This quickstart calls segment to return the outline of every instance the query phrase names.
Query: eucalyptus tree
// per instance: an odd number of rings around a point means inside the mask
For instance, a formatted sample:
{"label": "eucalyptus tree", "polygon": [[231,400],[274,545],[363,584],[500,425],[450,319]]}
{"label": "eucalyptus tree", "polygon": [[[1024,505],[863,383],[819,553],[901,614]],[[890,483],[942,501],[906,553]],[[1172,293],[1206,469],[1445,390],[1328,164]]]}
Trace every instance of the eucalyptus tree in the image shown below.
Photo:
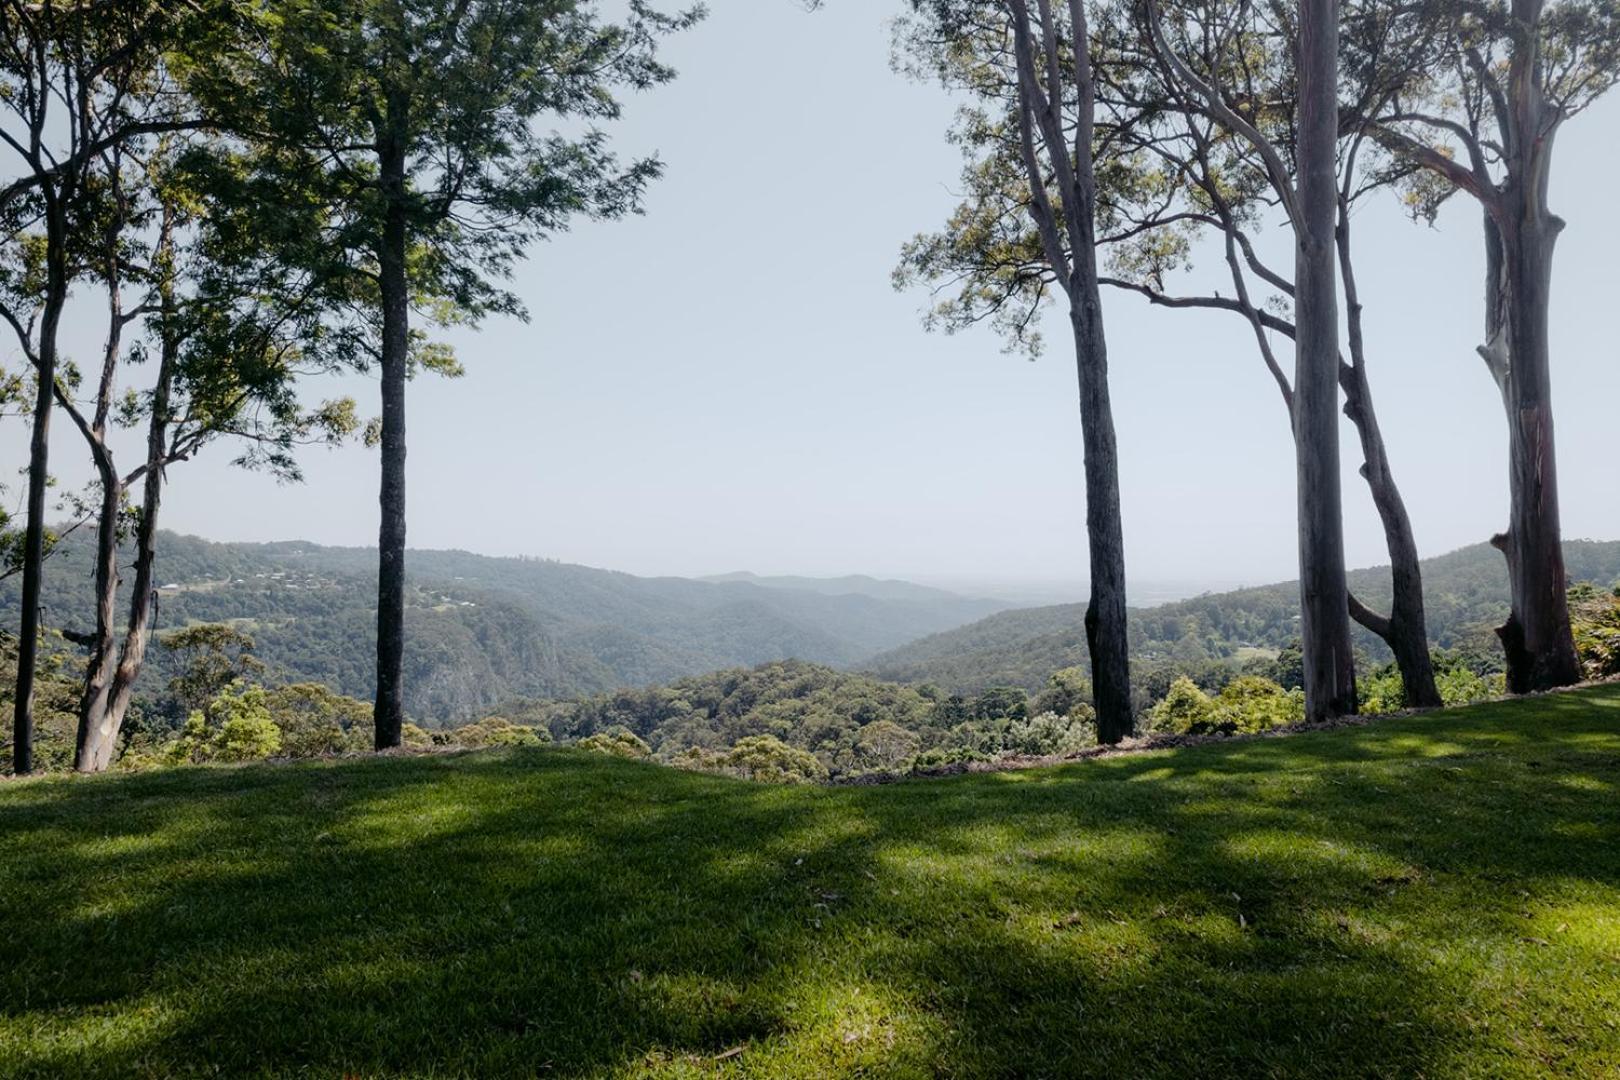
{"label": "eucalyptus tree", "polygon": [[[1267,258],[1259,234],[1271,224],[1293,230],[1286,208],[1293,187],[1297,80],[1291,11],[1241,0],[1171,5],[1157,21],[1121,20],[1113,41],[1122,60],[1101,92],[1117,110],[1134,112],[1136,122],[1121,131],[1119,164],[1104,195],[1120,221],[1107,243],[1111,273],[1103,283],[1139,294],[1161,307],[1229,311],[1248,327],[1293,426],[1295,391],[1271,338],[1295,339],[1293,276]],[[1336,244],[1350,346],[1336,367],[1346,413],[1358,433],[1363,462],[1360,468],[1381,522],[1391,563],[1392,603],[1387,616],[1348,596],[1351,617],[1386,642],[1397,660],[1407,705],[1426,708],[1441,704],[1430,656],[1420,562],[1410,517],[1393,472],[1372,398],[1351,240],[1351,210],[1357,202],[1405,179],[1401,173],[1367,166],[1363,133],[1340,141]],[[1220,245],[1230,286],[1190,295],[1168,289],[1166,278],[1189,266],[1197,241],[1213,237]],[[1362,101],[1385,92],[1375,81],[1360,87]]]}
{"label": "eucalyptus tree", "polygon": [[1107,152],[1109,117],[1098,118],[1093,44],[1085,6],[1081,1],[1025,0],[915,0],[913,17],[898,30],[907,70],[970,95],[951,137],[964,150],[966,199],[939,233],[918,237],[905,247],[895,281],[901,288],[919,280],[958,290],[934,307],[929,323],[951,331],[989,320],[1008,336],[1010,347],[1040,351],[1037,316],[1055,289],[1066,303],[1077,367],[1083,444],[1091,598],[1084,618],[1101,740],[1112,744],[1132,733],[1124,553],[1116,438],[1108,384],[1108,357],[1097,269],[1098,162]]}
{"label": "eucalyptus tree", "polygon": [[[258,256],[261,234],[251,256],[231,223],[230,187],[215,178],[233,170],[232,152],[218,137],[116,147],[99,156],[90,175],[98,198],[82,278],[100,289],[106,301],[107,331],[93,387],[85,399],[63,388],[57,398],[89,450],[98,486],[94,629],[85,639],[90,653],[80,703],[74,765],[81,772],[101,771],[110,765],[148,647],[153,619],[156,536],[163,492],[173,468],[222,438],[241,442],[238,464],[268,469],[284,480],[300,477],[293,448],[306,441],[336,442],[356,428],[353,401],[341,400],[304,408],[298,390],[302,378],[327,366],[308,307],[308,282],[264,275]],[[134,574],[123,638],[117,639],[114,623],[119,591],[119,541],[127,535],[134,547]],[[132,469],[121,471],[112,435],[116,428],[144,427],[144,454]],[[150,371],[151,383],[137,388],[133,375]],[[131,506],[130,491],[140,484],[140,503]],[[130,343],[130,327],[144,331]]]}
{"label": "eucalyptus tree", "polygon": [[703,9],[663,15],[643,0],[630,0],[619,21],[609,21],[587,0],[266,0],[270,11],[259,69],[245,74],[249,92],[224,79],[214,93],[238,109],[242,128],[267,131],[279,149],[260,158],[273,211],[278,178],[294,178],[295,212],[313,199],[326,208],[319,226],[304,242],[303,254],[335,300],[328,310],[334,321],[346,321],[381,376],[381,456],[375,740],[378,749],[400,745],[403,721],[404,571],[406,532],[406,382],[415,370],[458,371],[452,354],[412,325],[414,312],[437,324],[474,324],[493,314],[524,316],[524,306],[502,283],[533,242],[567,227],[574,218],[616,218],[639,210],[643,190],[662,170],[656,157],[620,163],[597,124],[620,116],[620,92],[655,87],[674,76],[655,56],[661,39],[700,20]]}
{"label": "eucalyptus tree", "polygon": [[179,27],[202,28],[217,15],[218,4],[163,5],[152,0],[0,0],[0,140],[9,152],[15,174],[0,187],[0,221],[6,245],[0,270],[0,315],[9,324],[34,375],[27,499],[21,556],[21,620],[14,716],[14,770],[24,774],[31,769],[33,690],[40,624],[39,606],[45,553],[50,424],[60,365],[59,331],[71,288],[73,253],[88,191],[86,177],[93,160],[139,134],[181,129],[194,122],[190,117],[170,115],[131,116],[128,105],[156,68],[158,55]]}
{"label": "eucalyptus tree", "polygon": [[[1176,50],[1155,0],[1147,0],[1147,25],[1155,54],[1201,110],[1261,163],[1269,186],[1292,228],[1295,267],[1289,291],[1294,311],[1294,375],[1288,397],[1294,432],[1299,536],[1302,644],[1307,719],[1322,720],[1356,711],[1355,679],[1344,549],[1338,418],[1340,365],[1336,229],[1339,206],[1337,170],[1339,5],[1336,0],[1301,0],[1296,12],[1277,4],[1272,10],[1284,29],[1285,54],[1274,48],[1216,61],[1212,68],[1222,72],[1234,61],[1246,78],[1251,67],[1274,67],[1291,53],[1296,88],[1282,107],[1291,107],[1292,160],[1246,113],[1278,109],[1275,100],[1249,100],[1235,107],[1222,86],[1202,77]],[[1230,28],[1221,24],[1213,38],[1218,50],[1227,49]]]}
{"label": "eucalyptus tree", "polygon": [[1508,423],[1509,528],[1492,541],[1504,553],[1509,573],[1512,612],[1498,632],[1505,650],[1509,689],[1522,692],[1572,683],[1581,678],[1570,629],[1562,544],[1551,389],[1549,318],[1554,248],[1565,222],[1550,210],[1548,193],[1555,143],[1563,124],[1612,87],[1620,76],[1620,8],[1611,0],[1432,0],[1408,6],[1376,6],[1345,35],[1350,66],[1394,70],[1407,76],[1397,91],[1364,112],[1349,110],[1351,119],[1400,161],[1424,170],[1430,182],[1414,186],[1414,207],[1431,218],[1445,198],[1462,191],[1483,209],[1486,271],[1485,339],[1478,351],[1501,394]]}

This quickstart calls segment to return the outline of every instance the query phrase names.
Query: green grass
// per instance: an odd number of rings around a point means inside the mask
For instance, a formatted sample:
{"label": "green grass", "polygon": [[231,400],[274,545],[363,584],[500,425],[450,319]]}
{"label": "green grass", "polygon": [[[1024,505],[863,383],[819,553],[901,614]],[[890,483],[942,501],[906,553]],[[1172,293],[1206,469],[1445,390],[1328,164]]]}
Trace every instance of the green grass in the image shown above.
{"label": "green grass", "polygon": [[1047,769],[860,789],[771,788],[553,749],[209,770],[0,784],[0,1075],[621,1076],[1600,1076],[1620,1074],[1620,686],[1294,737],[1243,741]]}

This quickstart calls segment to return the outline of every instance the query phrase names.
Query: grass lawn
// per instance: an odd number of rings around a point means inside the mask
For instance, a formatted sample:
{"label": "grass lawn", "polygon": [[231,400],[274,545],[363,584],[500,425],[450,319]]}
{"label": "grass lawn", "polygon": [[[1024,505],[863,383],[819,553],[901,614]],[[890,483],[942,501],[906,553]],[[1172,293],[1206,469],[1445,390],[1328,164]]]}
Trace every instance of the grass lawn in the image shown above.
{"label": "grass lawn", "polygon": [[1242,741],[1031,771],[856,789],[771,788],[557,749],[211,769],[0,784],[0,1075],[621,1076],[1620,1076],[1620,686],[1288,738]]}

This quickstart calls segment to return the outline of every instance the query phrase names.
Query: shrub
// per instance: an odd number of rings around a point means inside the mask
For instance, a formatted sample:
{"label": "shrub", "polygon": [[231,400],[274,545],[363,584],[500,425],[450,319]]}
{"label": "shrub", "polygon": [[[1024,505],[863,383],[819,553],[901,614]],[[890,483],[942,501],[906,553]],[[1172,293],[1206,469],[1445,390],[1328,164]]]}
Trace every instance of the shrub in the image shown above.
{"label": "shrub", "polygon": [[651,747],[637,735],[627,729],[620,727],[597,733],[579,741],[576,745],[579,749],[630,759],[644,759],[650,757],[652,753]]}
{"label": "shrub", "polygon": [[197,763],[212,761],[239,762],[268,758],[282,749],[282,735],[265,705],[266,692],[262,686],[245,686],[239,679],[219,693],[208,705],[206,712],[195,710],[190,713],[178,738],[164,745],[161,757],[170,764]]}
{"label": "shrub", "polygon": [[1002,753],[1010,755],[1049,756],[1073,753],[1097,745],[1097,732],[1094,712],[1089,706],[1076,705],[1070,715],[1060,715],[1054,712],[1048,712],[1010,724],[1004,735]]}
{"label": "shrub", "polygon": [[1572,587],[1570,596],[1572,624],[1577,652],[1588,678],[1604,678],[1620,675],[1620,587],[1606,593],[1587,585]]}
{"label": "shrub", "polygon": [[748,779],[771,783],[814,783],[827,779],[827,770],[815,756],[807,751],[789,746],[770,734],[743,738],[720,758],[720,764],[725,770]]}
{"label": "shrub", "polygon": [[953,765],[987,761],[991,760],[988,755],[966,747],[953,747],[932,749],[916,756],[911,763],[911,772],[922,773],[941,769]]}
{"label": "shrub", "polygon": [[321,684],[299,683],[265,691],[264,703],[269,715],[282,734],[282,753],[291,757],[307,757],[369,750],[373,747],[372,706],[368,703],[340,694]]}
{"label": "shrub", "polygon": [[1237,677],[1227,684],[1214,699],[1215,730],[1255,733],[1303,721],[1305,713],[1303,691],[1288,691],[1274,681],[1258,676],[1246,675]]}
{"label": "shrub", "polygon": [[1212,730],[1217,722],[1215,702],[1186,676],[1180,676],[1172,682],[1166,695],[1150,714],[1150,728],[1155,731],[1177,734],[1198,733]]}
{"label": "shrub", "polygon": [[537,746],[552,740],[549,731],[517,724],[503,717],[489,717],[475,723],[462,726],[449,733],[449,743],[469,748],[478,748],[502,746]]}

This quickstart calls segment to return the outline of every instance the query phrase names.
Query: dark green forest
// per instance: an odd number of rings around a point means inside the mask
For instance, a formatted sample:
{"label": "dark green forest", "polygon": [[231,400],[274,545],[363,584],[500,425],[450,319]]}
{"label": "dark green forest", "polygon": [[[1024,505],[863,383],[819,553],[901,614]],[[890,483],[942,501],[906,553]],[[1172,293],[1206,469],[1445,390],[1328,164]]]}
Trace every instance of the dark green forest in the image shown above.
{"label": "dark green forest", "polygon": [[[570,698],[619,688],[650,685],[716,669],[791,658],[854,667],[884,649],[975,620],[1005,605],[905,583],[853,580],[834,583],[841,592],[822,593],[792,581],[784,584],[640,577],[546,560],[484,557],[455,551],[413,551],[407,598],[407,712],[417,722],[438,725],[470,718],[509,697]],[[278,680],[321,682],[349,695],[369,699],[375,688],[374,550],[324,547],[306,543],[224,544],[163,532],[157,574],[159,632],[195,623],[230,623],[253,636],[257,654]],[[92,536],[68,535],[54,554],[45,597],[48,625],[73,632],[90,628]],[[174,675],[174,661],[159,648],[139,686],[151,695]],[[0,613],[15,618],[18,581],[0,581]]]}
{"label": "dark green forest", "polygon": [[[885,679],[933,684],[958,692],[976,692],[995,684],[1038,690],[1054,670],[1086,663],[1082,604],[1005,611],[961,628],[935,635],[880,655],[862,666]],[[1299,586],[1294,581],[1188,599],[1132,613],[1129,626],[1133,660],[1140,666],[1195,669],[1272,656],[1298,642]],[[1501,650],[1494,631],[1508,612],[1508,582],[1500,553],[1481,543],[1421,562],[1430,640],[1438,648],[1463,652],[1482,670],[1501,670]],[[1620,542],[1569,541],[1563,546],[1571,579],[1602,585],[1620,582]],[[1390,589],[1387,566],[1350,572],[1351,589],[1367,604],[1387,607]],[[1377,665],[1388,661],[1391,654],[1382,640],[1357,627],[1354,639],[1358,649]]]}

